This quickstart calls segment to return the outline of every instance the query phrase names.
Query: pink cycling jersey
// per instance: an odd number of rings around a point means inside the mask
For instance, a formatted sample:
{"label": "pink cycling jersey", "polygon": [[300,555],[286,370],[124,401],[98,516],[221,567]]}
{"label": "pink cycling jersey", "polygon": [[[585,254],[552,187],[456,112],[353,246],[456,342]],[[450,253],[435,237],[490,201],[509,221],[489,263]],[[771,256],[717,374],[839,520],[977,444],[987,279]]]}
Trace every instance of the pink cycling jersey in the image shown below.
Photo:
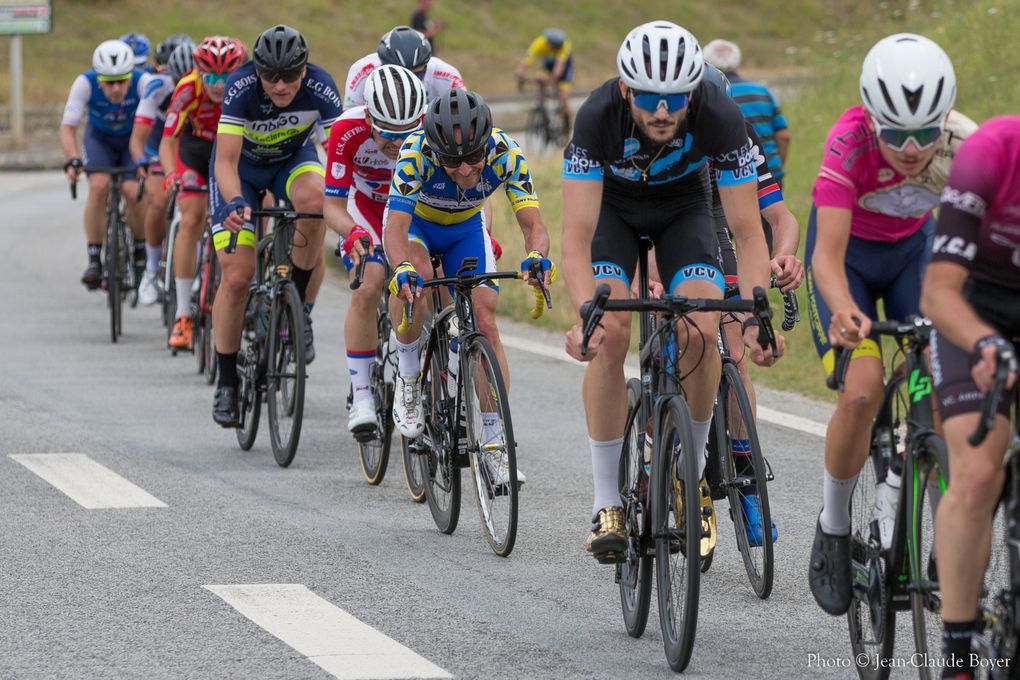
{"label": "pink cycling jersey", "polygon": [[905,177],[894,170],[879,151],[877,136],[869,123],[867,110],[860,104],[847,110],[831,129],[826,141],[823,161],[814,186],[813,195],[815,206],[847,209],[852,212],[851,235],[871,241],[894,242],[907,238],[921,229],[938,203],[954,157],[961,143],[977,127],[970,119],[956,111],[950,113],[939,148],[929,165],[916,177]]}
{"label": "pink cycling jersey", "polygon": [[328,157],[324,195],[348,199],[348,210],[358,224],[373,234],[373,240],[381,241],[382,218],[396,161],[387,157],[379,148],[373,139],[364,106],[346,109],[332,127],[326,146]]}

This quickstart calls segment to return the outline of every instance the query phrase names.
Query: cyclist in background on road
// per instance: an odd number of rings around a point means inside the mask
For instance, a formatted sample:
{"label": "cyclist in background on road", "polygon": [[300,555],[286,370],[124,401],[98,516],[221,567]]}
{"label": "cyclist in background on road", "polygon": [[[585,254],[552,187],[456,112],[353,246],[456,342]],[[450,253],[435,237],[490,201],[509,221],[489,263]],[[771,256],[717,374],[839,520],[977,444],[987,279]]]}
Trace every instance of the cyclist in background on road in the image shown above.
{"label": "cyclist in background on road", "polygon": [[129,45],[134,55],[134,63],[135,67],[145,73],[155,73],[158,69],[150,62],[151,44],[147,36],[141,33],[131,32],[120,37],[119,39]]}
{"label": "cyclist in background on road", "polygon": [[174,184],[179,184],[178,202],[181,218],[175,241],[173,262],[177,305],[174,324],[167,342],[171,348],[184,349],[191,347],[193,326],[191,306],[192,290],[196,269],[196,246],[205,227],[208,200],[208,177],[225,88],[229,76],[247,61],[247,51],[242,41],[226,36],[206,37],[193,53],[195,68],[181,79],[173,93],[160,146],[160,155],[165,172],[164,189],[169,190]]}
{"label": "cyclist in background on road", "polygon": [[[344,324],[347,363],[352,385],[352,400],[347,429],[357,435],[376,428],[376,413],[370,387],[371,372],[376,358],[376,311],[386,283],[386,261],[374,249],[382,244],[382,221],[393,173],[402,143],[412,133],[420,129],[427,102],[424,84],[412,73],[401,66],[385,65],[373,70],[366,80],[365,92],[366,106],[347,109],[333,126],[326,147],[328,156],[325,186],[324,215],[327,226],[340,235],[343,262],[350,276],[362,258],[368,258],[361,286],[354,291]],[[366,252],[358,240],[366,235],[370,240],[370,249]]]}
{"label": "cyclist in background on road", "polygon": [[[728,224],[737,242],[740,289],[749,300],[754,286],[768,286],[768,255],[756,201],[755,157],[738,107],[720,88],[703,81],[703,59],[698,41],[687,30],[664,20],[641,25],[629,33],[617,53],[619,75],[595,90],[578,112],[572,140],[564,152],[563,191],[563,253],[568,291],[575,310],[594,295],[596,280],[610,284],[613,298],[627,298],[637,263],[640,233],[653,237],[658,270],[669,294],[722,299],[724,277],[718,266],[718,246],[707,163],[711,160]],[[567,352],[574,358],[588,362],[583,389],[594,480],[593,527],[585,548],[594,555],[623,551],[626,541],[618,474],[627,403],[623,364],[629,346],[631,314],[607,313],[583,357],[580,352],[583,330],[579,321],[566,335]],[[692,314],[678,329],[680,345],[686,347],[679,365],[691,411],[701,474],[722,361],[714,347],[720,319],[719,313]],[[757,327],[747,326],[743,337],[754,363],[771,364],[774,358],[757,344]]]}
{"label": "cyclist in background on road", "polygon": [[[142,72],[135,69],[135,58],[130,46],[119,40],[107,40],[96,47],[92,59],[93,68],[78,76],[72,84],[60,127],[60,144],[68,160],[64,167],[69,182],[75,183],[83,169],[88,176],[89,189],[84,212],[84,224],[89,263],[81,280],[88,290],[94,290],[101,285],[103,274],[101,255],[105,234],[105,214],[111,178],[104,173],[89,173],[89,167],[133,166],[129,146],[131,130],[136,109],[143,95]],[[137,186],[134,172],[122,174],[122,193],[127,203],[126,217],[135,239],[134,262],[137,269],[144,268],[145,256],[142,215],[136,198]],[[83,141],[83,149],[79,157],[76,135],[77,128],[86,115],[88,119]]]}
{"label": "cyclist in background on road", "polygon": [[[537,261],[545,273],[545,285],[549,284],[553,265],[548,257],[549,239],[525,157],[516,142],[500,129],[493,127],[490,109],[478,93],[453,88],[431,102],[425,116],[424,131],[415,132],[404,141],[394,172],[384,219],[383,239],[386,257],[394,271],[390,284],[391,300],[390,311],[394,329],[401,324],[405,302],[414,300],[407,281],[413,273],[432,278],[430,255],[442,255],[442,268],[448,275],[458,272],[465,257],[476,257],[479,265],[465,273],[496,272],[495,259],[482,208],[487,198],[502,186],[518,220],[528,254],[520,266],[525,273]],[[421,435],[424,425],[419,386],[419,344],[428,304],[416,304],[410,329],[397,335],[398,371],[393,410],[394,421],[403,436],[411,438]],[[509,386],[508,368],[495,317],[499,286],[491,282],[472,291],[477,330],[490,340],[506,382]],[[498,442],[504,436],[496,413],[482,413],[485,439]],[[508,474],[505,459],[497,459],[498,451],[485,459],[496,481],[504,484]],[[518,481],[523,484],[525,477],[518,469]],[[423,290],[419,287],[416,294],[420,298]]]}
{"label": "cyclist in background on road", "polygon": [[834,346],[852,349],[852,360],[826,433],[823,500],[810,560],[809,587],[822,610],[840,616],[849,609],[852,593],[849,547],[850,497],[869,450],[871,426],[882,396],[883,374],[880,346],[870,332],[878,300],[882,299],[886,318],[900,320],[919,312],[920,287],[933,229],[932,210],[937,204],[959,145],[977,126],[952,108],[956,97],[956,79],[951,60],[938,45],[923,36],[903,33],[881,39],[865,57],[859,84],[863,104],[850,107],[829,131],[821,167],[815,182],[805,250],[810,317],[814,342],[826,374],[834,371]]}
{"label": "cyclist in background on road", "polygon": [[523,84],[528,68],[538,60],[542,59],[542,68],[546,72],[548,85],[555,86],[565,136],[569,133],[571,114],[569,103],[569,97],[574,71],[572,44],[563,30],[556,28],[549,28],[540,36],[536,37],[530,45],[525,55],[516,67],[515,74],[519,87]]}
{"label": "cyclist in background on road", "polygon": [[[959,667],[946,666],[941,677],[959,680],[974,679],[976,656],[971,654],[971,639],[977,628],[977,607],[992,546],[992,520],[1004,480],[1003,458],[1011,435],[1009,408],[1014,401],[1017,375],[1016,344],[1020,330],[1020,115],[992,119],[981,126],[959,147],[942,199],[932,247],[932,261],[926,270],[920,308],[933,322],[931,362],[942,425],[950,456],[950,484],[939,502],[935,523],[936,563],[942,603],[944,657],[963,664]],[[982,444],[972,447],[966,439],[977,428],[984,392],[990,390],[996,373],[996,354],[1010,362],[1011,372],[993,429]]]}
{"label": "cyclist in background on road", "polygon": [[[139,302],[144,305],[153,305],[160,297],[159,265],[163,241],[166,235],[166,212],[169,194],[163,187],[163,172],[158,153],[159,146],[163,133],[167,110],[176,84],[193,67],[192,42],[187,35],[175,35],[167,38],[156,47],[155,54],[158,72],[146,80],[143,97],[136,110],[130,144],[131,154],[139,168],[139,178],[145,178],[144,221],[146,260],[145,273],[141,279],[138,290]],[[177,54],[177,47],[183,47],[182,51]]]}
{"label": "cyclist in background on road", "polygon": [[[222,280],[215,299],[213,312],[219,373],[213,411],[214,421],[224,427],[236,427],[239,419],[236,366],[246,297],[255,273],[255,227],[251,219],[252,206],[258,206],[259,193],[268,190],[277,198],[287,200],[300,212],[322,213],[325,173],[311,138],[318,122],[328,131],[342,113],[341,96],[330,74],[308,61],[309,51],[304,36],[294,28],[280,24],[261,33],[252,49],[252,61],[232,73],[227,82],[215,143],[213,171],[209,189],[214,219],[212,234],[222,267]],[[325,228],[321,219],[299,219],[293,241],[290,273],[303,303],[314,266],[321,261]],[[315,359],[311,319],[305,314],[305,362]],[[236,252],[228,253],[225,249],[232,237],[236,233]]]}

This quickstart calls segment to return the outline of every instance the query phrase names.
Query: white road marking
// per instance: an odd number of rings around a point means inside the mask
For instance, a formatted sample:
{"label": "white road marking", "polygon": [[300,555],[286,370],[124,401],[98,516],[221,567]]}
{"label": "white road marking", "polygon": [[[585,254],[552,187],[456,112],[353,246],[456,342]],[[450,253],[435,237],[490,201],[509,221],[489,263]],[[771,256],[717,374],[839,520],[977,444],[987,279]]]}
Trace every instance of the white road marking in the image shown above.
{"label": "white road marking", "polygon": [[[758,404],[757,409],[757,419],[824,438],[826,433],[826,424],[817,421],[787,413]],[[503,344],[508,347],[579,366],[585,365],[566,354],[565,348],[556,347],[551,344],[511,335],[500,333],[500,337]],[[627,378],[636,378],[641,377],[639,371],[635,365],[626,365],[624,371]]]}
{"label": "white road marking", "polygon": [[9,457],[21,464],[59,490],[86,509],[100,509],[154,507],[168,507],[164,503],[129,481],[83,454],[63,453],[44,454],[13,454]]}
{"label": "white road marking", "polygon": [[203,587],[221,598],[243,615],[306,657],[328,673],[341,680],[357,680],[415,678],[453,678],[451,674],[322,598],[301,584],[242,584],[238,585],[207,585]]}

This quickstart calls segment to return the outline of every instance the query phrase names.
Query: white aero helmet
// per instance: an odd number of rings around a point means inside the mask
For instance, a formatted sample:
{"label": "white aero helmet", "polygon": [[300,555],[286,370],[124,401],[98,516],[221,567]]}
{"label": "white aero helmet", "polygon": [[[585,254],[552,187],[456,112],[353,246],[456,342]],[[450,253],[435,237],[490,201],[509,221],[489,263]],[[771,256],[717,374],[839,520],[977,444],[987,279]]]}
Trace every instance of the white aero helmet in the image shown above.
{"label": "white aero helmet", "polygon": [[633,89],[661,94],[684,93],[694,90],[701,81],[704,68],[704,60],[701,49],[695,37],[686,29],[667,21],[654,21],[639,26],[630,32],[618,50],[617,63],[622,81]]}
{"label": "white aero helmet", "polygon": [[874,45],[864,59],[860,81],[860,91],[864,105],[880,125],[897,129],[910,130],[939,126],[953,105],[956,95],[956,80],[952,63],[942,48],[930,39],[916,34],[901,33],[886,37]]}
{"label": "white aero helmet", "polygon": [[389,126],[406,126],[420,121],[424,114],[428,103],[426,92],[422,81],[413,73],[404,67],[395,65],[383,65],[373,71],[367,78],[364,90],[364,97],[366,108],[374,121]]}
{"label": "white aero helmet", "polygon": [[135,57],[132,48],[122,40],[108,40],[103,42],[95,49],[92,59],[93,70],[101,78],[121,78],[132,73],[135,67]]}

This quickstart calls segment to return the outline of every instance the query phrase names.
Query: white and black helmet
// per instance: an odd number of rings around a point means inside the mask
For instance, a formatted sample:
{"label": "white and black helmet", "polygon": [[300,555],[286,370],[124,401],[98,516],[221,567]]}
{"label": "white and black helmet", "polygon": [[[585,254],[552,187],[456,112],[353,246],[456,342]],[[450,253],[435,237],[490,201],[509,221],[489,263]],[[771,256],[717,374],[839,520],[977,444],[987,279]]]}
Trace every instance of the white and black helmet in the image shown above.
{"label": "white and black helmet", "polygon": [[189,43],[185,43],[177,46],[173,51],[168,59],[167,64],[168,70],[175,83],[183,78],[184,76],[195,68],[194,53],[195,46]]}
{"label": "white and black helmet", "polygon": [[98,76],[110,78],[119,78],[129,74],[135,69],[135,56],[131,47],[126,43],[120,40],[108,40],[101,43],[94,51],[92,61],[93,69]]}
{"label": "white and black helmet", "polygon": [[952,63],[942,48],[930,39],[916,34],[901,33],[886,37],[874,45],[864,59],[860,81],[860,90],[863,103],[881,126],[905,130],[920,129],[939,125],[951,109],[956,98],[956,79]]}
{"label": "white and black helmet", "polygon": [[702,79],[704,67],[704,59],[698,41],[689,31],[668,21],[653,21],[634,28],[623,42],[618,52],[617,63],[621,78],[626,85],[636,90],[665,94],[690,92],[696,88]]}
{"label": "white and black helmet", "polygon": [[419,122],[424,114],[428,103],[425,89],[421,80],[406,68],[395,65],[383,65],[373,71],[367,78],[364,90],[365,105],[374,122],[388,126],[401,127]]}

